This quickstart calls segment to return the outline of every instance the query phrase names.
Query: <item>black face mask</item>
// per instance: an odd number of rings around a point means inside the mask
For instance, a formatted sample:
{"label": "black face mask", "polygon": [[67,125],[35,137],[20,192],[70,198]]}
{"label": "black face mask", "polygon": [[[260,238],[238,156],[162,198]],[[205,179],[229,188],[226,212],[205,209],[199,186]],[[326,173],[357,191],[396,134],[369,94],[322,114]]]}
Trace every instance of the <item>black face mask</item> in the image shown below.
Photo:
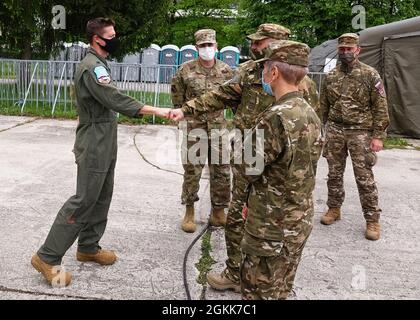
{"label": "black face mask", "polygon": [[352,63],[356,58],[354,53],[353,52],[349,52],[347,53],[339,54],[339,60],[340,60],[342,64],[348,65]]}
{"label": "black face mask", "polygon": [[104,41],[105,41],[105,45],[104,46],[99,44],[98,42],[98,44],[101,48],[110,54],[114,53],[118,50],[120,43],[118,38],[116,37],[115,37],[111,39],[106,39],[98,35],[97,35],[98,37]]}

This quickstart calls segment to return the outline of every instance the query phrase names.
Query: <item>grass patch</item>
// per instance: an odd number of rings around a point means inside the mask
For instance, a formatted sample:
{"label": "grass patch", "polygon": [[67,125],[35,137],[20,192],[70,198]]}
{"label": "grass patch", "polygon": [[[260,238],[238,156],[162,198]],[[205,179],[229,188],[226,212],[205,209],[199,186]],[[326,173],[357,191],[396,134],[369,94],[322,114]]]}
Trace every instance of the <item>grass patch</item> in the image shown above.
{"label": "grass patch", "polygon": [[[78,116],[75,107],[67,103],[66,107],[62,104],[57,104],[54,115],[51,114],[51,108],[32,102],[26,104],[23,112],[21,114],[21,106],[17,105],[8,104],[0,103],[0,114],[4,115],[13,116],[21,116],[38,117],[56,119],[67,119],[76,120]],[[146,115],[139,119],[130,118],[122,115],[119,115],[118,123],[135,125],[146,124],[153,124],[153,116],[149,115]],[[155,117],[155,124],[167,124],[171,122],[166,119],[162,119],[158,117]]]}
{"label": "grass patch", "polygon": [[210,252],[212,251],[211,244],[211,236],[212,232],[209,228],[203,236],[202,238],[201,251],[202,252],[200,260],[195,264],[195,266],[199,272],[199,274],[197,280],[198,283],[204,286],[207,283],[206,278],[207,273],[211,270],[211,267],[216,261],[211,257]]}
{"label": "grass patch", "polygon": [[396,137],[387,137],[384,142],[384,148],[387,149],[393,149],[397,148],[404,149],[407,147],[411,146],[405,139]]}
{"label": "grass patch", "polygon": [[37,105],[38,104],[30,102],[26,104],[22,113],[21,110],[21,106],[17,104],[13,105],[7,104],[0,104],[0,114],[4,115],[15,116],[20,116],[41,117],[45,118],[66,119],[77,119],[77,114],[75,109],[71,107],[63,108],[65,107],[61,105],[57,105],[55,112],[53,117],[51,113],[51,108],[47,108],[41,104]]}

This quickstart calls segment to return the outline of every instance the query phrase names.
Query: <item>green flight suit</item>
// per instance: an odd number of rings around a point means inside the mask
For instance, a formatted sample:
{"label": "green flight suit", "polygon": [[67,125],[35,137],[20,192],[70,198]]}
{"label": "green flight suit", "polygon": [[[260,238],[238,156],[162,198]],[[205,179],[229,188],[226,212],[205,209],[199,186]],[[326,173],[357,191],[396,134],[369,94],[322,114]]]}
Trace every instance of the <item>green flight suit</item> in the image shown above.
{"label": "green flight suit", "polygon": [[105,59],[91,48],[76,70],[74,83],[76,96],[76,105],[79,117],[79,123],[77,128],[74,149],[77,167],[77,185],[76,194],[67,200],[58,213],[45,242],[38,252],[41,259],[48,264],[55,265],[61,264],[62,257],[78,237],[78,251],[85,253],[95,253],[100,249],[99,242],[104,233],[113,192],[114,178],[114,171],[117,158],[117,112],[130,117],[140,117],[139,112],[143,105],[134,99],[120,92],[111,78],[111,72]]}

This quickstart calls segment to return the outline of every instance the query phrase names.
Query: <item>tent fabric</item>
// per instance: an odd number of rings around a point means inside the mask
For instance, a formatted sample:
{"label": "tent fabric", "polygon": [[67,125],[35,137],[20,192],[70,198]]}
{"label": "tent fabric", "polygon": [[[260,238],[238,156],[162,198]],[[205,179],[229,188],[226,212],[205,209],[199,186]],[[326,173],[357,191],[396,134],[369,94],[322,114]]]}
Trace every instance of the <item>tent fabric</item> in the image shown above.
{"label": "tent fabric", "polygon": [[420,138],[420,61],[419,57],[420,47],[420,32],[416,34],[399,35],[398,37],[391,37],[384,40],[384,76],[387,89],[390,119],[390,125],[389,132],[411,137]]}
{"label": "tent fabric", "polygon": [[360,42],[362,49],[360,57],[362,61],[378,70],[382,75],[384,71],[383,68],[382,52],[383,42],[385,38],[398,34],[402,34],[420,31],[420,17],[416,17],[384,25],[382,25],[366,29],[360,32]]}
{"label": "tent fabric", "polygon": [[[420,53],[420,16],[401,21],[366,29],[359,32],[360,38],[361,51],[360,60],[378,70],[384,80],[388,96],[388,101],[391,123],[388,132],[392,134],[397,134],[416,138],[420,138]],[[310,56],[310,63],[309,68],[311,72],[322,72],[327,58],[337,58],[337,39],[327,41],[312,49]]]}
{"label": "tent fabric", "polygon": [[323,72],[325,64],[326,58],[331,58],[329,59],[337,58],[337,39],[332,39],[334,40],[329,40],[323,43],[319,46],[311,50],[310,57],[310,63],[309,68],[311,72]]}

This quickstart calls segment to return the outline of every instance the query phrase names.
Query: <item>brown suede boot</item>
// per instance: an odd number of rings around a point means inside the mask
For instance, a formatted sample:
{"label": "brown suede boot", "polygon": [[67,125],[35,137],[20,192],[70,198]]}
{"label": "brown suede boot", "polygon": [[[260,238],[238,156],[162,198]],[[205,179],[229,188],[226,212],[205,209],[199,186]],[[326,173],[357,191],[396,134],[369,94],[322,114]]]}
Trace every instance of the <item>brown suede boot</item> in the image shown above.
{"label": "brown suede boot", "polygon": [[196,230],[196,225],[194,221],[194,208],[193,204],[192,206],[187,205],[185,214],[181,227],[184,232],[190,233],[194,233]]}
{"label": "brown suede boot", "polygon": [[380,237],[380,226],[379,222],[367,222],[366,233],[365,235],[366,239],[376,241],[374,240],[378,240]]}
{"label": "brown suede boot", "polygon": [[212,210],[209,221],[210,225],[213,226],[218,227],[227,225],[226,224],[226,216],[223,208],[218,208],[220,209],[212,209]]}
{"label": "brown suede boot", "polygon": [[341,212],[340,208],[329,208],[327,212],[321,217],[321,223],[325,225],[329,225],[333,224],[336,220],[340,220],[341,218]]}
{"label": "brown suede boot", "polygon": [[84,253],[77,251],[76,257],[78,261],[83,262],[93,262],[97,263],[101,265],[110,265],[114,264],[117,259],[117,257],[114,251],[100,249],[97,253],[92,254],[88,253]]}
{"label": "brown suede boot", "polygon": [[208,283],[213,289],[221,291],[228,290],[232,290],[236,292],[236,293],[240,293],[241,289],[240,283],[239,282],[235,282],[228,278],[225,274],[225,272],[218,273],[212,272],[211,272],[207,274],[207,281]]}
{"label": "brown suede boot", "polygon": [[71,282],[71,274],[67,272],[60,266],[55,266],[48,264],[41,260],[37,253],[31,258],[31,263],[34,268],[44,276],[48,283],[54,287],[63,287],[68,286]]}

